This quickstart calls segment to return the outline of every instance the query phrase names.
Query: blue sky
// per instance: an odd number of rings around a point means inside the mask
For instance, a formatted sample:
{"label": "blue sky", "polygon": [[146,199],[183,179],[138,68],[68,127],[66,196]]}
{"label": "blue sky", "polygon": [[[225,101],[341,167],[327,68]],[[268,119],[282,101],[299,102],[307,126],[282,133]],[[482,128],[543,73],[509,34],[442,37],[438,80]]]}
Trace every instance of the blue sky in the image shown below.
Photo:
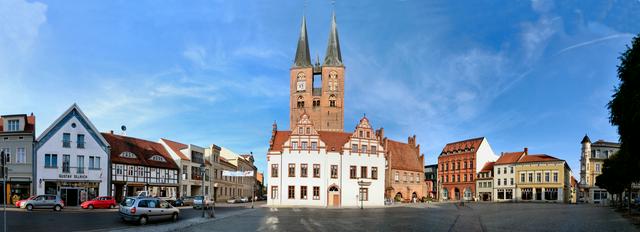
{"label": "blue sky", "polygon": [[[528,146],[531,153],[545,153],[567,160],[577,175],[581,138],[587,132],[592,139],[617,140],[616,130],[608,122],[607,103],[617,82],[616,73],[617,58],[640,28],[640,0],[615,1],[578,0],[556,1],[426,1],[422,0],[368,1],[336,1],[335,6],[346,74],[345,128],[351,130],[365,112],[375,127],[384,127],[387,137],[402,141],[415,133],[428,163],[435,163],[439,152],[446,143],[481,136],[487,137],[495,152],[516,151]],[[164,138],[205,146],[214,143],[241,153],[254,152],[259,169],[264,170],[272,123],[276,120],[281,128],[288,128],[289,72],[293,60],[302,14],[306,11],[311,53],[323,57],[328,36],[332,7],[330,1],[309,0],[305,11],[304,1],[43,1],[1,0],[0,6],[0,80],[2,84],[0,114],[36,113],[38,135],[72,103],[77,102],[101,131],[118,130],[124,123],[128,135],[153,140]]]}

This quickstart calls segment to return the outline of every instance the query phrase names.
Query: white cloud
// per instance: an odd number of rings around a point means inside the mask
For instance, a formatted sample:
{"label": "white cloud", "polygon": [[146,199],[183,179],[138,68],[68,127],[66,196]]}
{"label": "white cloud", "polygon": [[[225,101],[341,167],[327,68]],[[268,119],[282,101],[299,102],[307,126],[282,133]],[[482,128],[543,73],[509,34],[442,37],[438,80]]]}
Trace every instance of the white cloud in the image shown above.
{"label": "white cloud", "polygon": [[225,48],[219,40],[213,49],[213,50],[201,45],[189,45],[182,53],[183,57],[184,57],[191,62],[198,68],[208,70],[222,70],[228,67],[230,63]]}
{"label": "white cloud", "polygon": [[29,52],[34,42],[38,36],[40,26],[46,22],[46,13],[47,7],[45,4],[38,2],[34,2],[30,3],[22,0],[4,0],[0,2],[0,13],[2,20],[0,20],[0,54],[9,54],[16,55],[12,53],[8,53],[9,51],[19,53],[19,55],[23,55]]}

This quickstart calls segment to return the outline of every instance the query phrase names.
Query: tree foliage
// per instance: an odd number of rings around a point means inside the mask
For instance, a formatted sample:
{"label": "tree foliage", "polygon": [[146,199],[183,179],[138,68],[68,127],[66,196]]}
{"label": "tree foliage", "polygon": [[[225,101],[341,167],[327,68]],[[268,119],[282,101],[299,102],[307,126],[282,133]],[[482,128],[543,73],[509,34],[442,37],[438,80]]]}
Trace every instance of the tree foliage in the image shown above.
{"label": "tree foliage", "polygon": [[621,168],[629,170],[629,174],[634,182],[640,181],[640,163],[640,35],[633,38],[631,47],[627,46],[627,49],[619,58],[621,62],[618,68],[618,76],[620,83],[616,88],[611,100],[608,105],[610,112],[610,122],[617,127],[620,136],[621,150],[625,150],[618,155],[627,157],[619,157],[626,162]]}
{"label": "tree foliage", "polygon": [[632,181],[630,175],[630,173],[634,171],[627,168],[626,160],[630,157],[622,154],[625,152],[621,150],[614,154],[604,161],[602,169],[602,174],[596,177],[595,185],[601,188],[606,189],[609,193],[614,194],[621,194],[629,185]]}

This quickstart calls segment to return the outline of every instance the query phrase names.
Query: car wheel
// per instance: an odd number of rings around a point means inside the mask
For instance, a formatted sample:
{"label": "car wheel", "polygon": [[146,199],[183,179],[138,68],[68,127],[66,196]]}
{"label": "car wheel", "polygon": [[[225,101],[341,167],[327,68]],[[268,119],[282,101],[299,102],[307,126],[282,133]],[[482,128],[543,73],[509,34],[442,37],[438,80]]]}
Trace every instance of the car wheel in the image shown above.
{"label": "car wheel", "polygon": [[145,216],[141,216],[139,220],[139,224],[142,225],[143,225],[147,224],[148,220],[149,219]]}
{"label": "car wheel", "polygon": [[93,210],[94,208],[94,206],[93,205],[89,205],[88,208]]}
{"label": "car wheel", "polygon": [[115,205],[110,205],[109,207],[110,209],[114,209],[115,207]]}
{"label": "car wheel", "polygon": [[33,210],[33,206],[30,204],[26,206],[26,208],[28,211],[32,211]]}
{"label": "car wheel", "polygon": [[54,208],[54,211],[61,211],[61,209],[62,209],[60,205],[56,205]]}
{"label": "car wheel", "polygon": [[172,221],[174,221],[174,222],[178,220],[178,213],[173,213],[172,217]]}

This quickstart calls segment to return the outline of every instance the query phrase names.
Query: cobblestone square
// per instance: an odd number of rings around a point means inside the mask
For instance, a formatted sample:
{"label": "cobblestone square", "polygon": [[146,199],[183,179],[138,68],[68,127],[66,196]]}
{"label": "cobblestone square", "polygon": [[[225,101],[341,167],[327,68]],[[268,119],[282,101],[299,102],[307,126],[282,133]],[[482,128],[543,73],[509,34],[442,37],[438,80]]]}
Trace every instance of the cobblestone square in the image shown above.
{"label": "cobblestone square", "polygon": [[245,214],[201,224],[184,229],[184,231],[639,231],[633,225],[610,208],[587,205],[549,204],[521,204],[515,203],[497,204],[493,203],[485,204],[470,203],[463,206],[458,206],[451,203],[437,203],[435,204],[421,204],[392,207],[365,209],[335,209],[313,208],[302,209],[298,208],[260,208]]}

